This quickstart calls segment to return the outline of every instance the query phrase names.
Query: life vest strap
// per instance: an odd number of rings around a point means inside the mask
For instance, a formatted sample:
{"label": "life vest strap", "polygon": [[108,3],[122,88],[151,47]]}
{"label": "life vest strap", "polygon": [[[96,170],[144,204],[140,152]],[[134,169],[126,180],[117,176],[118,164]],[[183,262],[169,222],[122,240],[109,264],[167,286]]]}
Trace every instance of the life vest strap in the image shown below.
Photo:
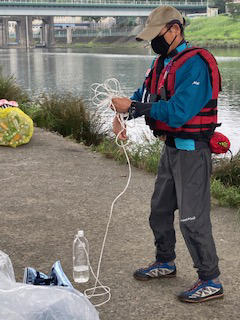
{"label": "life vest strap", "polygon": [[182,126],[183,128],[196,129],[210,128],[215,129],[217,127],[221,126],[221,124],[209,123],[211,124],[186,124]]}
{"label": "life vest strap", "polygon": [[216,110],[212,110],[210,111],[205,111],[207,112],[201,111],[196,115],[199,116],[210,116],[217,115],[218,111]]}

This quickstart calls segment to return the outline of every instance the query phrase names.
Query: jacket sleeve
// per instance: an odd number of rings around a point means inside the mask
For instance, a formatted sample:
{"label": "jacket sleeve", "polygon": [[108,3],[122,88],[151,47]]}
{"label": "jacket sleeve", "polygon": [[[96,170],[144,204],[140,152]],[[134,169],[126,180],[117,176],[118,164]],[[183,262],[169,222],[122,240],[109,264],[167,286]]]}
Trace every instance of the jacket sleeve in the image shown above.
{"label": "jacket sleeve", "polygon": [[212,96],[212,88],[207,64],[198,56],[194,56],[185,63],[176,73],[175,92],[173,96],[167,101],[160,100],[159,102],[153,103],[150,112],[150,117],[165,122],[171,127],[175,127],[177,128],[183,125],[199,113],[201,109],[205,106]]}
{"label": "jacket sleeve", "polygon": [[132,100],[134,100],[140,102],[142,101],[143,91],[144,93],[145,84],[143,83],[142,87],[135,91],[134,94],[129,98]]}

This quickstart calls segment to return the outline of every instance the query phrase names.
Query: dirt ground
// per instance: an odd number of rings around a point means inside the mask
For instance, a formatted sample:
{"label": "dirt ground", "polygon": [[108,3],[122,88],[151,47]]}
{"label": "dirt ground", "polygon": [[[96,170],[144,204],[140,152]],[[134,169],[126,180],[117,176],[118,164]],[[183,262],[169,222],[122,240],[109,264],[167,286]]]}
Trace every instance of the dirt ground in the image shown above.
{"label": "dirt ground", "polygon": [[[95,270],[98,262],[101,247],[112,201],[125,186],[128,175],[128,168],[93,152],[87,147],[65,139],[55,134],[36,128],[34,136],[28,145],[14,149],[1,147],[0,155],[1,167],[1,221],[0,230],[1,236],[0,249],[9,255],[13,264],[17,280],[21,282],[25,266],[31,266],[47,274],[55,260],[60,260],[64,271],[72,282],[72,241],[78,229],[83,229],[90,244],[90,259]],[[200,304],[185,304],[178,301],[175,296],[178,292],[191,286],[196,279],[196,273],[192,266],[192,261],[185,245],[178,226],[178,218],[176,213],[177,255],[176,261],[178,273],[176,279],[155,280],[141,283],[132,278],[132,274],[135,269],[146,265],[154,259],[153,236],[148,225],[149,203],[154,185],[154,176],[133,168],[132,179],[128,190],[115,206],[104,253],[100,277],[103,284],[111,287],[112,297],[111,301],[98,309],[102,320],[142,320],[175,319],[184,320],[201,319],[240,319],[239,289],[240,285],[239,269],[240,265],[240,228],[239,217],[236,211],[225,208],[214,207],[212,211],[212,220],[215,240],[220,260],[221,278],[224,285],[225,298]],[[80,292],[94,284],[93,277],[87,285],[74,285]]]}

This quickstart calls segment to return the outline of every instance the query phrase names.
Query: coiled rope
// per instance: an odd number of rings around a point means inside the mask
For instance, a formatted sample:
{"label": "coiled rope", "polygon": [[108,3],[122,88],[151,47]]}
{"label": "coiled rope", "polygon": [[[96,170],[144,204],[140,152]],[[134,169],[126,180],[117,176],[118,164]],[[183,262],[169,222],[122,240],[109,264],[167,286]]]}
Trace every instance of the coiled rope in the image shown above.
{"label": "coiled rope", "polygon": [[[116,202],[126,191],[129,185],[131,178],[131,166],[129,158],[126,149],[126,145],[130,142],[119,141],[119,137],[126,128],[129,115],[117,112],[115,107],[112,102],[112,99],[118,97],[126,97],[122,91],[119,83],[117,79],[112,78],[107,80],[103,84],[95,83],[91,86],[94,93],[92,100],[93,104],[97,107],[98,112],[105,113],[111,108],[112,108],[119,121],[121,125],[122,130],[117,134],[115,141],[118,146],[122,148],[126,157],[128,165],[129,174],[127,182],[125,187],[117,196],[112,202],[109,216],[103,241],[96,274],[96,276],[93,270],[90,263],[88,254],[86,250],[89,268],[95,279],[95,284],[93,288],[86,289],[83,294],[89,299],[106,295],[108,295],[107,299],[101,303],[95,305],[96,308],[110,301],[111,297],[111,291],[109,287],[102,284],[99,279],[100,272],[103,253],[113,212],[113,209]],[[96,294],[96,290],[99,290],[103,292],[97,293]]]}

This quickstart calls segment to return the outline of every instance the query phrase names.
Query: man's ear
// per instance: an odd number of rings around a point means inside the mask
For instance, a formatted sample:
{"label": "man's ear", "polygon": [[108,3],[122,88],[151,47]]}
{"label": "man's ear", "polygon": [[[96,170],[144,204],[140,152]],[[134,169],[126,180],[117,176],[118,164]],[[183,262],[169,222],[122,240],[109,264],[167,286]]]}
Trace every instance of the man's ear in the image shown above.
{"label": "man's ear", "polygon": [[173,33],[174,31],[175,35],[180,35],[181,33],[181,28],[180,27],[176,22],[172,27],[171,29]]}

